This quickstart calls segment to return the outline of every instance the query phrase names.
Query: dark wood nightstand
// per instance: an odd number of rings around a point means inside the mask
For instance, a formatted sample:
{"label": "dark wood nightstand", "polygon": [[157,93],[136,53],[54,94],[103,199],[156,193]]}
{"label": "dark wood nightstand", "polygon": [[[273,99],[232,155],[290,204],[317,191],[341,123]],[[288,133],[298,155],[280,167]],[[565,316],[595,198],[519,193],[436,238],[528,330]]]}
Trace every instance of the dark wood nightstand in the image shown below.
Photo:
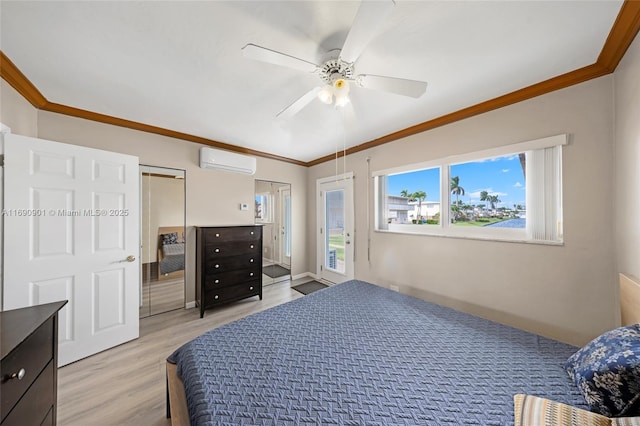
{"label": "dark wood nightstand", "polygon": [[2,426],[15,425],[56,425],[57,376],[58,312],[68,301],[62,301],[42,305],[0,312],[0,351],[1,355],[0,368],[0,414]]}

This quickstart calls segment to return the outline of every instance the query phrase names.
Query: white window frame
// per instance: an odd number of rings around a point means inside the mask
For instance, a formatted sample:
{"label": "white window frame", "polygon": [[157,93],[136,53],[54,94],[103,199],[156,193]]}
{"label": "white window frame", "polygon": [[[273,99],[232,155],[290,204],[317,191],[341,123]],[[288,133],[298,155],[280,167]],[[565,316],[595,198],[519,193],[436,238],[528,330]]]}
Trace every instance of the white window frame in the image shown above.
{"label": "white window frame", "polygon": [[[371,172],[374,178],[374,232],[413,234],[448,237],[558,245],[563,245],[562,218],[562,146],[568,144],[568,135],[563,134],[555,136],[457,155],[435,160],[381,170]],[[525,229],[490,227],[453,227],[450,222],[450,205],[451,201],[450,180],[450,166],[463,163],[504,156],[514,155],[521,153],[527,153],[527,224]],[[386,176],[432,168],[440,167],[440,223],[435,225],[388,224],[385,216],[386,206],[378,204],[386,202]],[[544,167],[543,173],[534,173],[534,168]],[[543,178],[534,180],[534,176]]]}

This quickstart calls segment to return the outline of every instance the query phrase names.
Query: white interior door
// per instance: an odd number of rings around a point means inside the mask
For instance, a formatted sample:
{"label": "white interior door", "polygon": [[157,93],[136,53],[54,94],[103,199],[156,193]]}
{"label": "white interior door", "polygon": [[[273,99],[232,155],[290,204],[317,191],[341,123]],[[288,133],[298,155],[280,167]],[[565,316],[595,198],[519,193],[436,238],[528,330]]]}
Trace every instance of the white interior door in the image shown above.
{"label": "white interior door", "polygon": [[352,173],[318,180],[318,209],[318,258],[320,269],[320,278],[335,283],[346,281],[354,278],[354,212],[353,189],[353,177]]}
{"label": "white interior door", "polygon": [[5,135],[4,224],[4,264],[3,309],[7,310],[67,299],[69,303],[60,311],[59,331],[59,365],[64,365],[138,337],[139,239],[139,189],[137,157],[15,135]]}

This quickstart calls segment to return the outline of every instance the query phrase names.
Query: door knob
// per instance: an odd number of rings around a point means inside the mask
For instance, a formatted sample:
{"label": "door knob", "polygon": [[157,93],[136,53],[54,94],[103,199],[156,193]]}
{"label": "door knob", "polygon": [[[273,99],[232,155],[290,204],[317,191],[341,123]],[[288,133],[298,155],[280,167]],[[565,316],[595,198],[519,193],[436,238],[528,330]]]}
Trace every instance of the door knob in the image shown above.
{"label": "door knob", "polygon": [[135,256],[131,255],[129,255],[128,257],[127,255],[126,261],[129,262],[134,262],[136,260]]}

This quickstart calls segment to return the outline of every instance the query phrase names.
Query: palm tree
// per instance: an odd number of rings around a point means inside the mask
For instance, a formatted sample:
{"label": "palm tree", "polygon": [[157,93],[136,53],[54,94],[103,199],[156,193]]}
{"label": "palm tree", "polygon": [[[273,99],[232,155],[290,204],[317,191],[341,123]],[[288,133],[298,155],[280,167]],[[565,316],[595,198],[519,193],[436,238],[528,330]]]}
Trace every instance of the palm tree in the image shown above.
{"label": "palm tree", "polygon": [[[459,195],[463,195],[465,194],[465,190],[459,184],[459,176],[455,176],[451,178],[450,189],[451,189],[451,193],[455,195],[456,197],[455,205],[459,207],[460,206],[459,197]],[[459,208],[456,210],[451,210],[455,212],[454,219],[454,220],[458,220],[459,212]]]}
{"label": "palm tree", "polygon": [[411,200],[414,201],[418,201],[418,210],[417,219],[420,220],[421,218],[421,207],[422,201],[426,199],[427,195],[426,192],[420,190],[420,191],[413,192],[410,196]]}
{"label": "palm tree", "polygon": [[407,189],[404,189],[400,191],[400,196],[407,197],[407,198],[411,198],[411,194],[409,193]]}
{"label": "palm tree", "polygon": [[495,210],[497,202],[498,203],[502,201],[500,199],[499,201],[498,195],[489,195],[487,199],[487,201],[491,204],[491,208]]}
{"label": "palm tree", "polygon": [[464,188],[459,185],[459,176],[456,176],[451,178],[451,193],[455,195],[456,195],[456,204],[458,204],[458,200],[460,195],[465,195],[465,191]]}
{"label": "palm tree", "polygon": [[489,202],[489,195],[487,191],[481,191],[480,194],[480,201],[485,201]]}

